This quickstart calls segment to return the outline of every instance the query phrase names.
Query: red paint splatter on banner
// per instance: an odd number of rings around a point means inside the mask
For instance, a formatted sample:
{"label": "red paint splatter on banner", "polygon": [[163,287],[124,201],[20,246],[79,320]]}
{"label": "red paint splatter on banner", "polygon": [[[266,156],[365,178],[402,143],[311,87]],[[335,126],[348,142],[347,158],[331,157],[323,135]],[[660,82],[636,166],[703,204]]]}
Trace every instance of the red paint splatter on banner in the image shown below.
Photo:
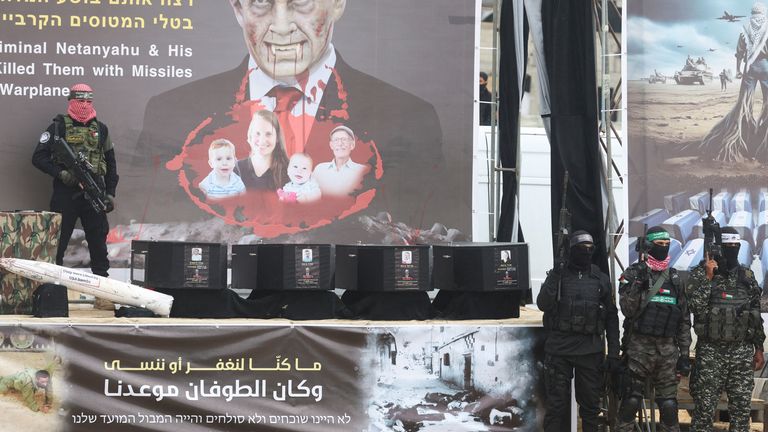
{"label": "red paint splatter on banner", "polygon": [[247,72],[241,81],[239,88],[235,95],[236,104],[240,104],[246,101],[246,91],[248,87],[248,80],[250,75],[254,69],[252,68],[247,70]]}
{"label": "red paint splatter on banner", "polygon": [[[108,233],[106,240],[107,243],[111,244],[128,242],[133,239],[127,237],[125,232],[121,226],[116,226],[118,227],[111,228]],[[133,238],[138,239],[138,236]]]}
{"label": "red paint splatter on banner", "polygon": [[[362,182],[363,188],[356,190],[347,197],[322,197],[318,202],[306,204],[281,202],[274,190],[248,190],[242,195],[214,200],[207,198],[198,185],[211,171],[208,161],[208,151],[212,141],[223,138],[232,142],[235,147],[235,155],[238,160],[246,159],[251,151],[246,138],[249,124],[254,113],[265,108],[260,100],[250,101],[247,94],[248,73],[235,96],[235,102],[223,119],[215,116],[204,119],[188,134],[178,155],[164,164],[165,169],[178,172],[178,183],[197,207],[229,224],[252,228],[255,234],[267,238],[285,234],[292,234],[317,228],[354,214],[368,207],[377,193],[373,180],[380,180],[384,172],[381,157],[373,138],[364,133],[358,135],[351,156],[352,160],[368,166],[368,171]],[[330,111],[330,117],[322,120],[306,114],[290,117],[289,123],[300,142],[300,148],[313,159],[314,165],[333,160],[333,154],[328,143],[331,130],[349,120],[347,93],[338,74],[332,68],[332,76],[336,83],[341,109]],[[316,87],[325,87],[321,82]]]}
{"label": "red paint splatter on banner", "polygon": [[384,173],[383,162],[380,154],[376,146],[374,141],[371,142],[370,146],[375,155],[375,159],[376,163],[375,167],[375,179],[381,179]]}
{"label": "red paint splatter on banner", "polygon": [[175,171],[180,170],[184,161],[188,156],[187,150],[190,143],[196,136],[198,132],[211,123],[212,119],[209,117],[201,122],[193,131],[189,133],[182,147],[182,150],[180,154],[176,156],[165,164],[166,168],[171,171]]}
{"label": "red paint splatter on banner", "polygon": [[341,102],[341,110],[331,110],[330,116],[338,118],[342,120],[349,120],[348,105],[347,101],[348,95],[345,89],[341,78],[335,69],[336,68],[331,68],[332,76],[335,81],[337,85],[338,91],[338,97]]}
{"label": "red paint splatter on banner", "polygon": [[370,189],[358,195],[356,202],[348,209],[338,216],[340,220],[350,215],[355,213],[368,207],[368,206],[376,195],[376,189]]}

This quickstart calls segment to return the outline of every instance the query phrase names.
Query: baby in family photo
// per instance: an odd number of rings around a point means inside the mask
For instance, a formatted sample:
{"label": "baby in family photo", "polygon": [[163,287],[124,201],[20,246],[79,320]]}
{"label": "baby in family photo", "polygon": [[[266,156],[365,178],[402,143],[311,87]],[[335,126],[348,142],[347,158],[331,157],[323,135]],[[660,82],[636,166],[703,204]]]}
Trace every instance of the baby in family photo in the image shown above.
{"label": "baby in family photo", "polygon": [[210,144],[209,151],[209,165],[212,169],[210,173],[200,182],[199,187],[206,195],[210,199],[219,199],[239,195],[245,193],[245,186],[240,177],[233,171],[237,161],[235,153],[235,147],[233,143],[226,139],[217,139]]}
{"label": "baby in family photo", "polygon": [[303,153],[296,153],[291,156],[288,164],[287,173],[290,181],[277,191],[280,201],[287,202],[309,203],[317,201],[321,198],[321,191],[317,182],[312,178],[313,162],[311,157]]}

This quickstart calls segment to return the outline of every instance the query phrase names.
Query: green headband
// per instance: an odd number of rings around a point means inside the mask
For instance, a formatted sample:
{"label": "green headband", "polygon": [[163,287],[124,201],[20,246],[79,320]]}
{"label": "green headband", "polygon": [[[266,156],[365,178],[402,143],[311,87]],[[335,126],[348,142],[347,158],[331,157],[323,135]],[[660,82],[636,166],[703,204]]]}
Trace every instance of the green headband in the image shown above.
{"label": "green headband", "polygon": [[71,91],[70,96],[69,94],[68,100],[76,99],[89,100],[93,100],[93,92],[91,91],[78,90],[74,91]]}
{"label": "green headband", "polygon": [[668,232],[664,231],[660,231],[658,232],[648,233],[646,237],[647,241],[664,240],[670,240],[670,236]]}

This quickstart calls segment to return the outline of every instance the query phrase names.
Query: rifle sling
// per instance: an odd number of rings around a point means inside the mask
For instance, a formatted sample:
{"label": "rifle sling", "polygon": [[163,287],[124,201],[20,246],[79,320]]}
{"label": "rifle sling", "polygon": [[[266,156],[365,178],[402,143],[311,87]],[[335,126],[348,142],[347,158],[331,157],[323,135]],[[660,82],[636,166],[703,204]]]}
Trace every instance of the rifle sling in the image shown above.
{"label": "rifle sling", "polygon": [[653,285],[652,289],[647,292],[642,300],[641,304],[636,317],[640,316],[644,310],[649,304],[651,299],[659,290],[668,277],[669,275],[669,268],[664,269],[662,273]]}
{"label": "rifle sling", "polygon": [[[625,330],[625,337],[621,340],[627,342],[632,338],[634,326],[631,323],[638,317],[639,317],[650,302],[651,298],[657,293],[669,275],[669,269],[667,268],[662,273],[653,285],[652,289],[649,289],[643,298],[640,307],[634,317],[625,319]],[[621,348],[623,353],[622,360],[627,361],[626,345],[623,343]]]}

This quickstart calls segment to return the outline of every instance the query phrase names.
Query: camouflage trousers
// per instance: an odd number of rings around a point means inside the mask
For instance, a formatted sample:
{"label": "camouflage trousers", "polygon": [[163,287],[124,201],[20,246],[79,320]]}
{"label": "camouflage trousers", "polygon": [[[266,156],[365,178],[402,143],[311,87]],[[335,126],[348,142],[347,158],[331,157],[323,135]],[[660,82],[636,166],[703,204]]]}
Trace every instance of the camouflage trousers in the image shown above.
{"label": "camouflage trousers", "polygon": [[[679,355],[679,351],[673,338],[661,338],[639,335],[633,335],[629,341],[627,349],[629,374],[631,383],[626,395],[623,399],[622,404],[626,403],[629,395],[643,398],[647,382],[651,384],[655,390],[655,397],[656,401],[667,399],[676,399],[678,382],[676,375],[676,365]],[[616,429],[619,432],[635,431],[635,422],[626,422],[618,421]],[[666,432],[679,432],[679,426],[676,421],[674,425],[659,424],[659,430]]]}
{"label": "camouflage trousers", "polygon": [[728,408],[730,416],[730,432],[749,432],[751,397],[754,383],[753,362],[754,349],[751,343],[717,343],[700,341],[696,348],[696,360],[691,378],[690,391],[695,404],[691,431],[708,431],[712,429],[714,412],[720,399],[721,392],[726,391],[728,398]]}

